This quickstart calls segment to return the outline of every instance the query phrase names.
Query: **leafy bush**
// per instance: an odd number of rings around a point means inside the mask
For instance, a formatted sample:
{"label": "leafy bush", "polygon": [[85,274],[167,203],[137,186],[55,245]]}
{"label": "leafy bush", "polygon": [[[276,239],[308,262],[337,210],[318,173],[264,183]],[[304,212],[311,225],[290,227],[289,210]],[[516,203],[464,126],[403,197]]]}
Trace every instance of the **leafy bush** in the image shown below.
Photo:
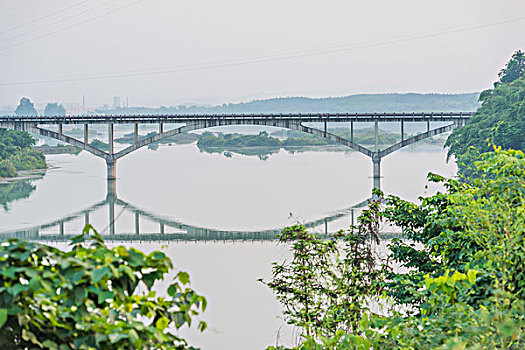
{"label": "leafy bush", "polygon": [[107,152],[108,150],[109,152],[109,144],[106,143],[97,139],[94,139],[94,140],[90,142],[90,145],[94,147]]}
{"label": "leafy bush", "polygon": [[[192,318],[206,308],[206,299],[186,286],[189,282],[188,273],[178,272],[167,291],[168,296],[157,296],[152,286],[173,268],[171,261],[164,253],[157,251],[147,255],[133,248],[118,247],[108,248],[94,229],[88,224],[81,235],[74,238],[68,253],[46,245],[12,239],[0,245],[0,341],[4,349],[138,349],[190,349],[185,340],[175,335],[174,331],[186,324],[191,326]],[[207,325],[200,321],[198,328],[203,331]]]}
{"label": "leafy bush", "polygon": [[17,172],[16,169],[11,161],[7,160],[4,160],[0,161],[0,178],[3,177],[12,177],[16,176]]}
{"label": "leafy bush", "polygon": [[[358,327],[362,315],[368,308],[369,297],[380,293],[382,289],[379,281],[383,271],[377,268],[377,258],[374,254],[374,247],[380,242],[375,231],[378,216],[369,211],[360,217],[358,226],[347,232],[341,230],[327,238],[310,232],[302,225],[295,225],[284,229],[279,238],[279,243],[290,245],[292,256],[291,260],[273,264],[273,279],[265,284],[272,289],[278,300],[284,305],[284,314],[288,323],[300,327],[302,331],[301,335],[310,342],[334,336],[340,332],[354,332]],[[379,209],[379,201],[371,201],[370,207]]]}
{"label": "leafy bush", "polygon": [[[348,298],[373,301],[387,313],[377,314],[363,308],[359,325],[348,330],[340,329],[330,334],[327,329],[317,332],[323,336],[315,337],[303,331],[303,342],[297,349],[525,349],[525,156],[524,152],[494,147],[492,152],[482,154],[472,163],[477,177],[466,183],[429,174],[430,180],[444,184],[448,192],[420,199],[420,204],[411,203],[393,195],[383,199],[379,192],[377,203],[384,203],[385,208],[372,207],[359,218],[368,217],[367,233],[373,234],[379,221],[402,228],[404,240],[395,240],[389,245],[391,261],[405,268],[409,272],[392,271],[388,269],[367,270],[363,265],[360,271],[375,274],[378,289],[354,289],[345,292]],[[312,279],[305,293],[316,294],[317,279]],[[315,265],[313,277],[322,276],[325,270],[322,265]],[[356,310],[347,308],[342,310],[351,316]],[[379,298],[375,290],[383,290],[385,297]],[[296,271],[296,278],[302,275]],[[342,259],[336,256],[329,259]]]}
{"label": "leafy bush", "polygon": [[36,143],[29,133],[23,131],[0,129],[0,164],[4,161],[8,160],[10,164],[14,167],[14,172],[12,171],[11,166],[6,163],[3,164],[3,170],[0,168],[0,177],[12,177],[16,176],[18,170],[44,169],[47,168],[44,155],[42,152],[34,150],[32,146]]}

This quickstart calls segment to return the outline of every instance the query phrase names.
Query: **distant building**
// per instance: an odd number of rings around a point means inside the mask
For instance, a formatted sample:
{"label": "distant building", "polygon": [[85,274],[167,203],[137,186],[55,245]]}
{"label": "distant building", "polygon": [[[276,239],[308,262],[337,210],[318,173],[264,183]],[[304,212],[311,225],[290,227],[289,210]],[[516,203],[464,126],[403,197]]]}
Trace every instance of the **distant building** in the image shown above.
{"label": "distant building", "polygon": [[113,108],[116,109],[121,107],[120,96],[117,96],[113,97]]}

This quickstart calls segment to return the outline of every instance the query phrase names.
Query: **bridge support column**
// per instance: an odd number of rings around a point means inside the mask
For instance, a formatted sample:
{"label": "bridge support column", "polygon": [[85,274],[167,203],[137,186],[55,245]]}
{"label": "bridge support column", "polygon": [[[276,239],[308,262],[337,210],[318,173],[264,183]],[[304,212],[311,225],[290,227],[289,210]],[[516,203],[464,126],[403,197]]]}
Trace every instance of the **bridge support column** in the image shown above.
{"label": "bridge support column", "polygon": [[353,142],[354,142],[354,123],[352,120],[350,123],[350,141]]}
{"label": "bridge support column", "polygon": [[381,158],[378,153],[375,153],[372,158],[373,164],[373,187],[379,189],[381,188],[380,185],[381,172],[380,171]]}
{"label": "bridge support column", "polygon": [[107,178],[108,182],[110,181],[114,181],[116,178],[116,160],[106,160],[107,170]]}
{"label": "bridge support column", "polygon": [[138,143],[139,129],[138,123],[135,123],[134,126],[134,143],[136,144]]}
{"label": "bridge support column", "polygon": [[108,138],[109,152],[112,156],[114,153],[114,128],[113,124],[109,124],[108,127]]}
{"label": "bridge support column", "polygon": [[107,191],[106,198],[109,202],[109,200],[113,200],[117,198],[116,183],[116,179],[108,179],[107,182]]}
{"label": "bridge support column", "polygon": [[135,211],[135,234],[138,235],[140,234],[140,216],[139,212]]}
{"label": "bridge support column", "polygon": [[110,235],[115,235],[115,202],[114,200],[110,200],[108,204],[109,208],[109,223]]}
{"label": "bridge support column", "polygon": [[89,137],[88,128],[88,124],[84,124],[84,142],[87,146],[89,143]]}
{"label": "bridge support column", "polygon": [[375,152],[378,152],[379,140],[379,134],[378,125],[378,121],[375,121],[374,123],[375,141]]}
{"label": "bridge support column", "polygon": [[405,141],[404,140],[404,122],[405,121],[401,120],[401,142]]}

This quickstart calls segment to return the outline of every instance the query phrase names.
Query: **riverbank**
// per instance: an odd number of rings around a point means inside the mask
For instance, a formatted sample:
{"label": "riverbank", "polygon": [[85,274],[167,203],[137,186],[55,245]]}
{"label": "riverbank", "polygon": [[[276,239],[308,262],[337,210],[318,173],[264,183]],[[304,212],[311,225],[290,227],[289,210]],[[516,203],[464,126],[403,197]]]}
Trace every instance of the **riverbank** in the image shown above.
{"label": "riverbank", "polygon": [[12,177],[0,177],[0,184],[7,184],[25,180],[29,180],[38,179],[42,178],[45,174],[47,170],[47,168],[45,169],[41,169],[23,170],[18,172],[16,176]]}

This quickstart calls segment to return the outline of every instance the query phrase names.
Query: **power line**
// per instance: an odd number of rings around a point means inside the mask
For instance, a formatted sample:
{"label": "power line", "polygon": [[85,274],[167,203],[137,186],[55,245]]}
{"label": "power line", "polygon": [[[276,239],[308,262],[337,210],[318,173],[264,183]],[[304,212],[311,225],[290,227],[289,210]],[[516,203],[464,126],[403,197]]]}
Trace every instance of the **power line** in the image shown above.
{"label": "power line", "polygon": [[[70,19],[84,14],[117,1],[118,0],[110,0],[91,8],[82,11],[78,13],[60,20],[46,24],[42,26],[36,28],[16,35],[12,37],[1,40],[0,39],[0,43],[11,41],[16,39],[21,36],[25,36],[25,35],[40,31],[40,30],[54,25]],[[6,47],[7,48],[20,45],[28,41],[32,41],[37,39],[30,39],[17,44]],[[0,49],[1,52],[4,49]]]}
{"label": "power line", "polygon": [[72,8],[87,2],[91,1],[93,0],[84,0],[80,2],[67,7],[44,16],[35,19],[31,21],[20,24],[10,28],[1,32],[0,31],[0,35],[7,33],[22,27],[33,24],[34,23],[50,17],[68,10]]}
{"label": "power line", "polygon": [[363,42],[358,44],[329,47],[321,49],[302,52],[258,57],[217,62],[211,62],[194,65],[171,68],[155,69],[145,69],[108,74],[83,77],[68,77],[28,81],[0,83],[0,86],[21,85],[32,84],[83,81],[102,80],[106,79],[139,76],[162,74],[217,68],[224,68],[257,63],[278,61],[337,53],[346,52],[363,49],[380,47],[400,43],[407,42],[456,33],[465,32],[482,28],[500,25],[518,21],[525,19],[525,14],[508,17],[493,22],[473,24],[474,25],[446,29],[437,31],[381,40],[373,42]]}

